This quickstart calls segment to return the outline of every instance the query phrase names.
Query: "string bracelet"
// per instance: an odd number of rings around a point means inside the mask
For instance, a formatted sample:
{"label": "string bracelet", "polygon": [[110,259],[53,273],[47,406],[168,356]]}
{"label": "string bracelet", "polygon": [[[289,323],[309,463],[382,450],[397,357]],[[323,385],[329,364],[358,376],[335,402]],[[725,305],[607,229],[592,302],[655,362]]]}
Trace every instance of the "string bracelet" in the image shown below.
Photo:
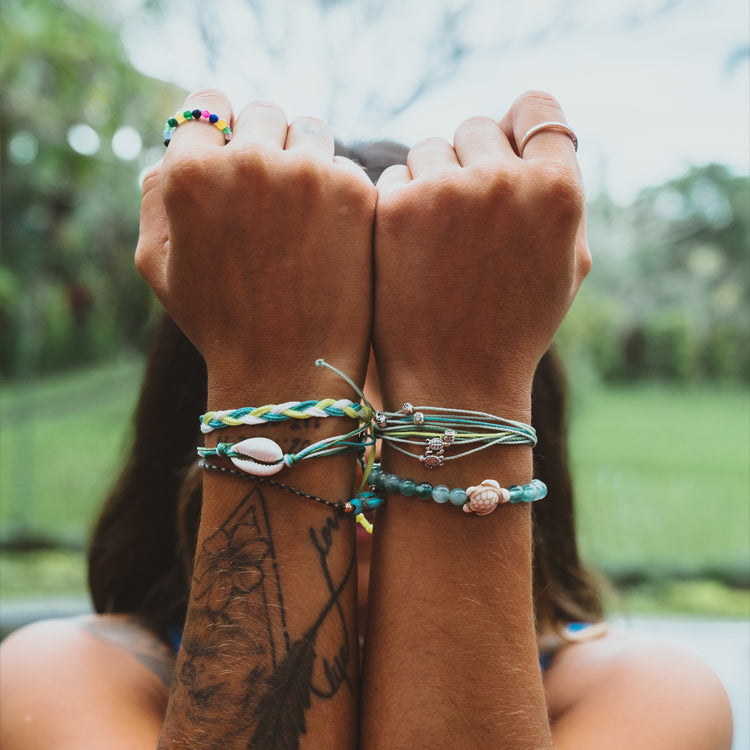
{"label": "string bracelet", "polygon": [[368,447],[374,444],[374,440],[370,437],[366,427],[360,427],[346,434],[322,439],[295,453],[284,454],[279,444],[267,437],[255,437],[234,443],[221,442],[214,448],[198,447],[197,452],[200,457],[219,456],[229,458],[240,470],[256,476],[266,476],[276,474],[285,467],[291,468],[303,460],[345,454],[355,452],[362,455]]}
{"label": "string bracelet", "polygon": [[201,459],[198,466],[203,470],[218,472],[245,480],[249,480],[278,488],[306,499],[312,500],[345,514],[355,514],[357,522],[361,524],[368,532],[372,534],[372,526],[362,514],[364,510],[369,510],[383,504],[385,499],[377,496],[373,493],[363,493],[369,497],[345,501],[332,501],[290,486],[267,477],[252,475],[242,471],[228,467],[217,465]]}
{"label": "string bracelet", "polygon": [[232,137],[232,131],[230,125],[218,115],[212,113],[208,110],[198,108],[193,110],[186,110],[178,112],[168,119],[164,126],[163,138],[165,147],[169,146],[174,132],[179,125],[192,120],[197,121],[204,121],[212,125],[224,135],[225,143],[229,142]]}
{"label": "string bracelet", "polygon": [[362,421],[369,421],[373,413],[367,404],[354,402],[348,399],[335,399],[330,398],[320,400],[292,401],[255,407],[246,407],[233,410],[210,411],[200,417],[201,431],[205,434],[221,428],[245,425],[249,426],[279,422],[291,419],[302,420],[313,418],[338,417],[347,417]]}
{"label": "string bracelet", "polygon": [[506,503],[516,504],[526,502],[535,502],[547,496],[547,487],[541,480],[535,479],[525,485],[513,485],[503,489],[495,479],[488,479],[466,489],[460,488],[450,488],[444,484],[433,485],[428,482],[418,482],[409,478],[402,478],[394,474],[383,471],[381,465],[376,463],[372,468],[367,479],[374,495],[381,495],[386,492],[397,493],[407,497],[416,497],[422,499],[431,499],[440,504],[449,503],[462,509],[467,513],[472,512],[479,516],[483,516],[492,512],[499,504]]}
{"label": "string bracelet", "polygon": [[[430,406],[415,406],[407,402],[396,412],[377,411],[374,415],[374,435],[400,452],[419,459],[426,468],[431,469],[442,466],[445,461],[460,458],[496,445],[536,445],[537,437],[534,428],[530,425],[483,412]],[[473,446],[468,449],[450,456],[445,456],[445,449],[449,446]],[[420,455],[406,449],[405,445],[421,446],[423,451]]]}

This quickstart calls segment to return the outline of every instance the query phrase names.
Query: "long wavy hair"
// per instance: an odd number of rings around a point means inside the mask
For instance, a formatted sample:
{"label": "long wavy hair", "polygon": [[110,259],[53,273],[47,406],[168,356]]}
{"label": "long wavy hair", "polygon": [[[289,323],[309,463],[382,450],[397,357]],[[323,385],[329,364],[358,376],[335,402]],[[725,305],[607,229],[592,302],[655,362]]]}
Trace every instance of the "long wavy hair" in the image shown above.
{"label": "long wavy hair", "polygon": [[[135,412],[129,456],[107,498],[94,529],[88,551],[88,580],[94,607],[100,613],[129,613],[139,617],[166,642],[170,630],[184,624],[201,507],[201,475],[196,463],[196,448],[202,441],[197,416],[206,410],[207,374],[202,357],[167,314],[162,315],[156,327]],[[566,415],[567,391],[563,368],[553,349],[544,355],[535,374],[532,396],[532,423],[539,439],[534,451],[534,474],[549,486],[549,499],[533,505],[534,575],[533,585],[538,633],[558,632],[567,623],[577,621],[597,622],[604,616],[598,580],[581,562],[576,540],[572,484],[568,461]],[[396,143],[380,142],[353,148],[337,147],[337,152],[360,162],[374,182],[388,165],[406,162],[407,148]]]}

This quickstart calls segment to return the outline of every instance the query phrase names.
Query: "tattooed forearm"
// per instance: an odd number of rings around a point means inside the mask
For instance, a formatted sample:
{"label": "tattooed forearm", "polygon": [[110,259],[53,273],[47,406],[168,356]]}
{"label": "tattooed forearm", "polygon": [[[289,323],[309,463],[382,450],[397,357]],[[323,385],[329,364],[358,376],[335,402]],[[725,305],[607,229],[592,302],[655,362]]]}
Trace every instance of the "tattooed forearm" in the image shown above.
{"label": "tattooed forearm", "polygon": [[[310,559],[319,563],[322,597],[303,634],[294,638],[290,633],[284,590],[284,564],[277,559],[266,500],[260,488],[252,488],[215,532],[201,544],[192,589],[192,602],[183,641],[173,695],[176,725],[187,723],[207,729],[206,737],[200,737],[201,747],[237,746],[256,748],[299,748],[299,739],[306,731],[306,713],[316,701],[332,700],[344,683],[354,693],[350,671],[354,667],[350,644],[351,627],[341,600],[344,589],[353,584],[354,552],[343,564],[339,552],[344,542],[339,515],[332,515],[318,528],[309,528]],[[330,564],[336,554],[337,565]]]}
{"label": "tattooed forearm", "polygon": [[[338,652],[333,658],[332,664],[326,657],[322,659],[323,670],[328,687],[326,691],[312,685],[312,690],[320,698],[332,697],[337,692],[342,683],[346,682],[349,688],[353,692],[353,687],[347,673],[350,659],[349,638],[345,614],[328,565],[328,558],[334,541],[333,532],[338,530],[340,526],[340,519],[339,515],[332,515],[321,530],[310,528],[310,538],[319,555],[321,568],[324,574],[326,584],[332,596],[330,602],[334,606],[339,619],[343,638]],[[353,558],[346,575],[348,579],[354,564]]]}

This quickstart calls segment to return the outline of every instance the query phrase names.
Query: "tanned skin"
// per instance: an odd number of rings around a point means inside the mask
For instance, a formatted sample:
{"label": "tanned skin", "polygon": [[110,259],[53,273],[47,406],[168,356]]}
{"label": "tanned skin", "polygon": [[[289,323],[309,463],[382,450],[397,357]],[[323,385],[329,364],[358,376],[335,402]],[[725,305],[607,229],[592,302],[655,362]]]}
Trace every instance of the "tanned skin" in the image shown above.
{"label": "tanned skin", "polygon": [[[543,676],[539,668],[532,596],[529,508],[504,506],[485,518],[471,517],[455,508],[391,496],[376,521],[362,676],[359,668],[354,526],[351,517],[277,487],[209,470],[204,478],[201,518],[187,619],[173,672],[166,648],[126,616],[37,624],[8,639],[2,648],[0,738],[4,750],[189,748],[455,750],[729,750],[732,716],[721,684],[703,662],[663,644],[643,642],[617,632],[561,651]],[[583,192],[573,144],[563,132],[542,131],[519,153],[523,135],[540,122],[565,120],[557,101],[544,93],[528,92],[501,121],[475,117],[459,126],[452,143],[432,138],[413,147],[407,165],[386,170],[376,190],[356,165],[334,156],[329,128],[311,117],[289,121],[277,106],[255,102],[236,115],[221,92],[201,91],[189,96],[184,108],[204,107],[234,123],[232,143],[204,122],[177,127],[165,158],[145,179],[137,266],[167,310],[207,361],[209,410],[302,399],[355,397],[347,383],[313,364],[322,355],[363,386],[368,352],[373,344],[386,409],[398,408],[403,401],[486,411],[528,421],[534,369],[549,345],[592,262],[585,235]],[[490,449],[442,470],[438,481],[462,488],[486,478],[520,484],[533,477],[530,447]],[[331,500],[347,500],[356,487],[353,456],[308,460],[275,476],[296,489]],[[261,429],[285,450],[352,429],[348,420],[325,419],[302,432],[285,423]],[[437,481],[415,462],[385,449],[383,463],[400,476]],[[260,429],[231,428],[220,433],[224,443],[261,434]]]}

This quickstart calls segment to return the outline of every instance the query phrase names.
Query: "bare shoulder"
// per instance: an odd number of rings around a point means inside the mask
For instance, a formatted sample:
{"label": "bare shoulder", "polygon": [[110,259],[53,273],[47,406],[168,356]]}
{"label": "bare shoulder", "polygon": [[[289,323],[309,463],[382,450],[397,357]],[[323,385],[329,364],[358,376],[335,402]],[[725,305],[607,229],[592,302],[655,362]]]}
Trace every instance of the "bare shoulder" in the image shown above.
{"label": "bare shoulder", "polygon": [[0,646],[0,746],[9,750],[16,748],[82,747],[81,738],[86,737],[85,747],[132,748],[155,747],[168,697],[168,680],[174,665],[174,657],[157,638],[133,619],[119,614],[44,621],[32,624],[10,635]]}
{"label": "bare shoulder", "polygon": [[602,638],[564,647],[553,661],[545,679],[556,750],[582,749],[606,747],[615,750],[636,747],[645,750],[729,750],[732,740],[732,712],[726,691],[712,668],[696,654],[664,639],[639,635],[612,627]]}

